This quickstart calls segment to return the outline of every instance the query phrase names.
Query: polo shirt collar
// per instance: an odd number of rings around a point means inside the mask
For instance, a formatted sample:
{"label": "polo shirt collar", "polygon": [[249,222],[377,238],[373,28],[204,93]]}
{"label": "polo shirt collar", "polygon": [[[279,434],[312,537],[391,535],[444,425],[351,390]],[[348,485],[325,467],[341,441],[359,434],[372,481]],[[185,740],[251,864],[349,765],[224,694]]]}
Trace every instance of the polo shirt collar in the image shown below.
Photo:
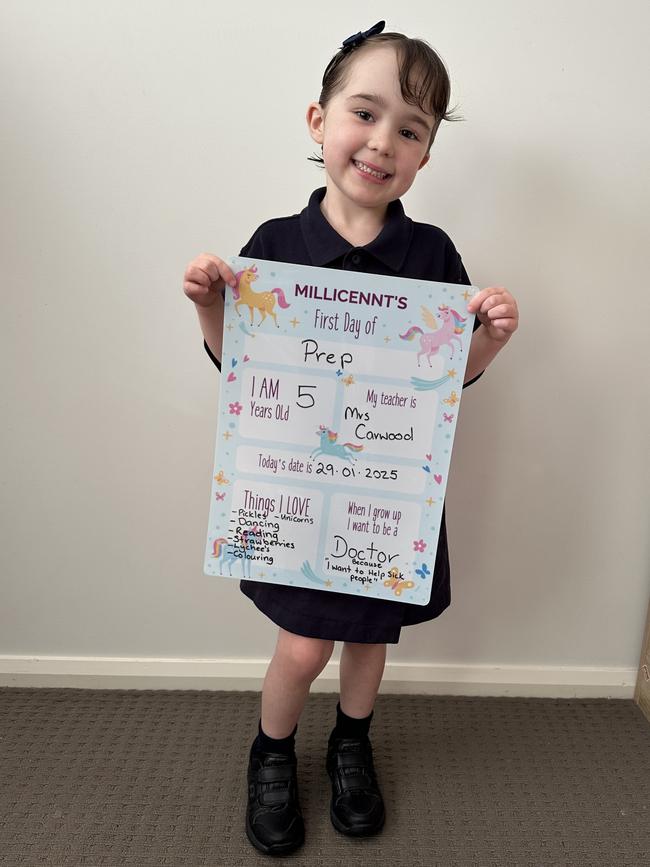
{"label": "polo shirt collar", "polygon": [[[320,187],[311,194],[307,207],[300,213],[300,222],[303,235],[313,266],[323,267],[340,258],[353,249],[353,245],[344,238],[329,224],[321,210],[320,206],[326,191],[326,187]],[[413,227],[411,219],[405,215],[401,201],[397,199],[388,205],[385,224],[380,233],[372,242],[362,248],[397,274],[402,268],[412,239]]]}

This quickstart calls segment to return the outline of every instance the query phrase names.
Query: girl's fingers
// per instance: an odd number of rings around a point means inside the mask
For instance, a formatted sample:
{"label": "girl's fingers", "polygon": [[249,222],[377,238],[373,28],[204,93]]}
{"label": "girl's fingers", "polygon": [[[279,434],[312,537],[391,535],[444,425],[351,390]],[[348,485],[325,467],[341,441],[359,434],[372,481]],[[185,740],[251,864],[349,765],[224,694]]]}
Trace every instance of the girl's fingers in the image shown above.
{"label": "girl's fingers", "polygon": [[504,287],[486,287],[486,288],[477,293],[468,303],[468,312],[475,313],[480,310],[484,313],[483,306],[486,300],[493,296],[506,294],[510,297]]}
{"label": "girl's fingers", "polygon": [[219,278],[218,270],[215,276],[206,267],[202,267],[194,263],[189,266],[186,272],[186,281],[202,286],[206,287]]}
{"label": "girl's fingers", "polygon": [[236,282],[234,273],[227,263],[226,264],[223,260],[219,260],[219,272],[222,279],[231,286],[235,286]]}
{"label": "girl's fingers", "polygon": [[490,322],[491,326],[509,333],[516,331],[516,320],[513,318],[509,318],[507,319],[497,319]]}
{"label": "girl's fingers", "polygon": [[236,284],[235,276],[228,264],[216,256],[209,254],[203,254],[193,261],[188,269],[188,279],[198,282],[203,285],[209,286],[213,283],[222,280],[232,286]]}
{"label": "girl's fingers", "polygon": [[496,303],[495,306],[490,307],[486,312],[488,316],[491,320],[502,318],[515,318],[515,309],[511,304],[503,303]]}
{"label": "girl's fingers", "polygon": [[480,308],[484,300],[488,297],[490,293],[490,289],[484,289],[479,292],[469,300],[467,307],[468,312],[472,313],[476,313]]}
{"label": "girl's fingers", "polygon": [[518,310],[515,298],[504,288],[506,287],[487,287],[479,292],[468,302],[467,309],[469,313],[480,314],[488,320],[486,324],[499,339],[506,339],[518,328]]}
{"label": "girl's fingers", "polygon": [[212,283],[222,278],[226,282],[230,283],[234,281],[234,275],[228,265],[220,258],[211,254],[204,254],[196,259],[197,266],[203,269],[210,277]]}
{"label": "girl's fingers", "polygon": [[508,304],[514,307],[514,299],[507,293],[492,293],[482,304],[479,312],[487,313],[487,311],[501,304]]}

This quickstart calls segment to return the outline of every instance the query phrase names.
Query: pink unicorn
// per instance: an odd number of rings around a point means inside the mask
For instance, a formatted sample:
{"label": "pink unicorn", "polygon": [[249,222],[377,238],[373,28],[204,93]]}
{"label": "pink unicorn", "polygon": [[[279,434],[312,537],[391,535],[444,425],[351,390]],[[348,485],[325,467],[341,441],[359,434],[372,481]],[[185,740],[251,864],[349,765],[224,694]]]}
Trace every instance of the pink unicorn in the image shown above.
{"label": "pink unicorn", "polygon": [[[457,342],[462,350],[462,343],[459,336],[464,332],[467,319],[462,317],[454,310],[445,305],[440,305],[438,309],[443,322],[442,328],[426,334],[420,326],[411,326],[404,335],[399,335],[401,339],[413,341],[415,334],[420,334],[420,350],[417,354],[417,362],[420,367],[420,355],[426,355],[431,368],[431,355],[437,354],[443,345],[449,346],[451,351],[450,357],[453,358],[454,348],[453,343]],[[435,315],[422,305],[422,317],[425,323],[434,329],[439,328]]]}

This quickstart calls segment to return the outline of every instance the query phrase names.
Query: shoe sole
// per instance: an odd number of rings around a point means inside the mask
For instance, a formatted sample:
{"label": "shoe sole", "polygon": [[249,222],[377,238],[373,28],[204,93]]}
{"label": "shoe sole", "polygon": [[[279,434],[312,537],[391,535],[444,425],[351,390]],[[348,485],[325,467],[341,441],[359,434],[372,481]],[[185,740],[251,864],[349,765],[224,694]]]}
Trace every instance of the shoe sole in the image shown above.
{"label": "shoe sole", "polygon": [[380,825],[361,825],[350,828],[342,824],[334,812],[330,804],[330,818],[333,825],[339,832],[348,836],[361,837],[374,835],[378,833],[383,829],[385,821],[385,815],[383,816]]}
{"label": "shoe sole", "polygon": [[255,848],[265,854],[273,856],[281,856],[290,853],[304,844],[304,836],[298,841],[292,841],[285,844],[277,844],[267,845],[261,842],[254,834],[247,814],[246,819],[246,833],[249,840]]}

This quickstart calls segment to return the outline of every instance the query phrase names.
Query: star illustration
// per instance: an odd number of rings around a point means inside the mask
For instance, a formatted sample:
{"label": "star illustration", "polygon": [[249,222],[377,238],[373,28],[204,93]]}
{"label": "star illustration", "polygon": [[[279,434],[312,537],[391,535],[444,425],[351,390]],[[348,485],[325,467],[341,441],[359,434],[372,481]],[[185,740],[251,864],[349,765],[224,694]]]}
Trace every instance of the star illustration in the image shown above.
{"label": "star illustration", "polygon": [[452,378],[456,376],[456,371],[455,369],[451,369],[447,371],[447,373],[448,377]]}
{"label": "star illustration", "polygon": [[266,574],[263,570],[259,572],[259,578],[264,578]]}
{"label": "star illustration", "polygon": [[364,586],[364,591],[369,591],[370,587],[370,585],[366,584]]}
{"label": "star illustration", "polygon": [[331,587],[333,582],[329,579],[325,581],[325,586],[329,588],[330,587]]}
{"label": "star illustration", "polygon": [[231,323],[227,323],[229,324],[226,326],[229,331],[232,330],[233,326]]}
{"label": "star illustration", "polygon": [[389,336],[385,336],[384,339],[384,340],[386,343],[390,342],[391,338]]}
{"label": "star illustration", "polygon": [[299,324],[300,324],[300,321],[296,319],[295,315],[294,317],[290,322],[294,328]]}
{"label": "star illustration", "polygon": [[468,290],[464,290],[466,291],[463,291],[462,296],[466,302],[467,301],[468,301],[471,296],[471,294]]}
{"label": "star illustration", "polygon": [[425,501],[430,508],[435,501],[430,497]]}
{"label": "star illustration", "polygon": [[230,438],[231,438],[232,434],[228,431],[227,431],[223,434],[223,438],[227,440]]}

